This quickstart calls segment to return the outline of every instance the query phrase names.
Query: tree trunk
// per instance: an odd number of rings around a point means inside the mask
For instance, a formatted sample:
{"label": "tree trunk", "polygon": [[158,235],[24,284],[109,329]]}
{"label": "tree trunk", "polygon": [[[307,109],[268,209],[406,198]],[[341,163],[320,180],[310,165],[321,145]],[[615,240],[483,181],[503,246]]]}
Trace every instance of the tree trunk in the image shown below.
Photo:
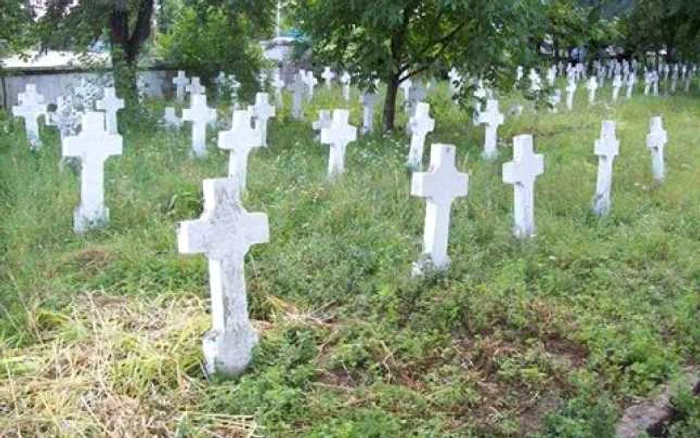
{"label": "tree trunk", "polygon": [[138,108],[137,67],[139,54],[143,44],[150,35],[152,22],[153,6],[154,0],[140,0],[136,9],[137,16],[133,26],[133,32],[129,33],[129,9],[127,0],[116,0],[110,15],[110,37],[112,62],[115,86],[118,96],[125,100],[125,109],[129,111]]}
{"label": "tree trunk", "polygon": [[392,75],[388,82],[383,111],[383,128],[385,132],[393,131],[395,127],[396,103],[399,84],[400,86],[399,78],[399,74],[392,74]]}

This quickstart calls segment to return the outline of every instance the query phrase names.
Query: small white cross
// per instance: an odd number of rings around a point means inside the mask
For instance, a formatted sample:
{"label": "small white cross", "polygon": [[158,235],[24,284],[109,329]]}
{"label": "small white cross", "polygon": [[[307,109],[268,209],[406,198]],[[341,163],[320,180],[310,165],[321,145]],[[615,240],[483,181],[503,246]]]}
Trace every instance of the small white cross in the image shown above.
{"label": "small white cross", "polygon": [[370,92],[366,92],[360,97],[360,101],[363,107],[363,115],[362,134],[367,134],[373,132],[373,124],[374,114],[373,110],[377,100],[378,96],[377,94]]}
{"label": "small white cross", "polygon": [[244,257],[252,246],[269,241],[269,228],[267,215],[263,213],[250,213],[241,205],[238,187],[233,179],[208,179],[203,181],[204,195],[204,211],[200,219],[181,222],[178,231],[178,252],[185,254],[203,254],[208,258],[213,327],[204,337],[204,353],[206,370],[210,375],[217,372],[232,376],[242,373],[251,361],[253,348],[257,344],[258,336],[249,319],[244,271],[245,267]]}
{"label": "small white cross", "polygon": [[182,120],[192,122],[192,152],[195,157],[201,158],[206,156],[206,128],[209,123],[216,120],[217,115],[215,109],[212,109],[207,106],[207,98],[205,94],[191,94],[190,109],[183,109],[183,113]]}
{"label": "small white cross", "polygon": [[186,92],[191,94],[189,95],[195,95],[204,94],[207,88],[200,84],[200,78],[198,77],[192,77],[190,83],[186,85]]}
{"label": "small white cross", "polygon": [[332,120],[330,126],[321,130],[321,143],[330,145],[328,168],[328,177],[331,178],[344,172],[346,147],[350,143],[356,141],[357,137],[357,128],[348,124],[349,114],[349,110],[334,110]]}
{"label": "small white cross", "polygon": [[275,103],[277,107],[282,108],[283,106],[282,90],[284,89],[285,84],[281,77],[279,70],[276,70],[273,75],[273,79],[271,85],[275,91]]}
{"label": "small white cross", "polygon": [[587,84],[588,96],[590,105],[593,105],[595,102],[596,91],[598,87],[598,83],[596,78],[595,76],[591,76]]}
{"label": "small white cross", "polygon": [[25,92],[19,94],[19,105],[12,107],[12,114],[16,117],[23,117],[26,134],[32,150],[38,150],[41,146],[41,141],[39,135],[39,129],[38,120],[42,115],[46,116],[46,110],[47,106],[42,95],[37,93],[35,84],[27,84],[25,88]]}
{"label": "small white cross", "polygon": [[178,71],[177,76],[173,78],[172,82],[176,87],[176,97],[178,101],[184,101],[186,87],[190,84],[190,80],[187,77],[184,71]]}
{"label": "small white cross", "polygon": [[577,88],[577,84],[575,79],[575,75],[569,75],[566,90],[567,94],[566,101],[568,111],[573,111],[573,106],[574,98]]}
{"label": "small white cross", "polygon": [[104,163],[110,156],[121,155],[123,142],[122,137],[118,135],[110,134],[105,130],[104,114],[97,112],[88,112],[83,116],[81,133],[76,136],[66,137],[62,143],[62,157],[78,157],[81,161],[81,196],[80,203],[74,215],[74,229],[76,233],[82,233],[92,228],[105,224],[109,218],[109,210],[104,204]]}
{"label": "small white cross", "polygon": [[313,99],[315,86],[319,83],[314,74],[313,71],[305,72],[304,81],[307,87],[307,100],[310,101]]}
{"label": "small white cross", "polygon": [[269,119],[276,116],[276,107],[269,104],[269,95],[266,93],[257,93],[256,96],[255,103],[251,108],[256,128],[259,127],[261,134],[262,146],[267,146],[267,124]]}
{"label": "small white cross", "polygon": [[631,99],[634,88],[637,81],[637,78],[636,73],[632,72],[631,71],[628,75],[626,83],[627,87],[626,96],[627,99]]}
{"label": "small white cross", "polygon": [[409,122],[411,126],[411,134],[412,132],[410,147],[407,165],[410,169],[417,170],[421,170],[424,150],[425,139],[428,133],[432,132],[435,127],[435,119],[430,117],[430,104],[421,102],[417,104],[416,112]]}
{"label": "small white cross", "polygon": [[124,107],[124,100],[116,97],[115,91],[115,87],[104,88],[104,95],[103,99],[96,102],[96,107],[98,110],[102,110],[106,112],[106,124],[108,133],[113,134],[118,134],[117,112]]}
{"label": "small white cross", "polygon": [[302,117],[302,103],[303,97],[307,87],[304,76],[301,71],[295,75],[295,80],[292,86],[292,117],[297,120],[300,120]]}
{"label": "small white cross", "polygon": [[499,112],[498,104],[498,100],[492,99],[488,99],[486,107],[486,112],[480,113],[479,124],[485,125],[485,137],[484,150],[482,154],[482,157],[488,160],[493,160],[498,156],[497,141],[498,138],[497,133],[498,127],[504,123],[504,115]]}
{"label": "small white cross", "polygon": [[343,96],[346,101],[350,101],[351,96],[350,95],[350,90],[351,78],[350,74],[346,71],[347,72],[344,72],[340,79],[341,83],[343,86]]}
{"label": "small white cross", "polygon": [[233,113],[232,125],[230,130],[220,132],[218,136],[218,148],[230,151],[229,156],[229,177],[235,179],[239,188],[243,191],[246,186],[248,157],[253,148],[263,147],[260,126],[251,127],[252,113],[248,110],[235,110]]}
{"label": "small white cross", "polygon": [[665,175],[665,161],[664,157],[665,153],[665,147],[668,141],[668,136],[667,132],[663,127],[663,122],[661,117],[653,117],[650,121],[650,132],[647,137],[647,145],[652,155],[652,167],[653,177],[656,182],[659,183],[663,182]]}
{"label": "small white cross", "polygon": [[454,145],[434,144],[431,149],[430,167],[427,173],[413,173],[411,191],[412,196],[423,197],[427,199],[424,233],[423,254],[419,262],[414,263],[413,275],[421,275],[426,271],[431,269],[444,270],[449,266],[450,262],[447,251],[450,223],[451,205],[456,198],[467,196],[468,190],[469,178],[467,174],[459,173],[455,166],[456,150]]}
{"label": "small white cross", "polygon": [[514,235],[519,238],[526,238],[532,236],[535,232],[534,207],[534,186],[536,178],[544,173],[544,160],[542,155],[533,153],[533,137],[529,135],[521,135],[514,138],[514,161],[503,164],[503,182],[514,185]]}
{"label": "small white cross", "polygon": [[595,146],[594,153],[599,157],[596,190],[593,205],[593,213],[599,216],[603,216],[609,213],[611,206],[611,191],[613,172],[613,166],[615,158],[619,155],[620,142],[616,138],[615,134],[616,126],[614,122],[610,121],[604,121],[602,125],[601,134],[601,138],[595,142]]}
{"label": "small white cross", "polygon": [[321,76],[324,80],[326,85],[326,87],[330,89],[332,84],[332,81],[335,77],[335,73],[331,71],[330,67],[325,67],[324,71]]}
{"label": "small white cross", "polygon": [[412,82],[410,78],[406,78],[399,86],[402,90],[404,94],[404,101],[406,105],[408,105],[409,97],[410,90],[412,86]]}
{"label": "small white cross", "polygon": [[616,75],[613,80],[612,86],[613,86],[612,102],[617,102],[619,97],[620,90],[623,84],[622,78],[620,75]]}

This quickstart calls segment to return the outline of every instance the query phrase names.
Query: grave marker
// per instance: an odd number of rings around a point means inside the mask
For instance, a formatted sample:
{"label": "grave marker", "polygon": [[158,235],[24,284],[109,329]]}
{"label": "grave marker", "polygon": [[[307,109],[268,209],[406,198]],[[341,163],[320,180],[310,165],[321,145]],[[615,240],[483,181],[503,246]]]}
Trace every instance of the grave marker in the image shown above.
{"label": "grave marker", "polygon": [[178,101],[184,101],[186,88],[190,84],[190,80],[187,77],[184,71],[178,71],[177,75],[172,81],[176,88],[176,97]]}
{"label": "grave marker", "polygon": [[431,270],[444,270],[450,265],[450,259],[447,252],[451,210],[451,205],[456,198],[468,196],[469,175],[459,172],[455,166],[456,150],[454,145],[434,144],[431,149],[430,167],[427,173],[414,173],[412,178],[411,195],[426,198],[426,215],[424,229],[423,253],[420,259],[413,265],[413,274],[417,276]]}
{"label": "grave marker", "polygon": [[292,117],[297,120],[302,119],[302,102],[304,94],[306,90],[306,84],[302,73],[300,72],[295,75],[295,80],[292,87],[293,96],[292,97]]}
{"label": "grave marker", "polygon": [[533,137],[529,135],[521,135],[514,138],[514,161],[503,164],[503,182],[514,185],[514,235],[518,238],[522,239],[530,237],[535,234],[534,205],[534,187],[536,178],[544,173],[544,159],[542,155],[533,153]]}
{"label": "grave marker", "polygon": [[664,160],[665,147],[668,140],[668,135],[666,131],[663,127],[663,122],[661,117],[653,117],[650,121],[650,132],[647,138],[647,146],[651,152],[652,156],[652,171],[654,180],[658,183],[662,183],[665,177],[665,158]]}
{"label": "grave marker", "polygon": [[331,71],[330,67],[326,66],[321,76],[324,80],[327,88],[330,89],[332,85],[332,81],[335,77],[335,73]]}
{"label": "grave marker", "polygon": [[598,83],[597,80],[595,76],[591,76],[587,84],[588,96],[589,105],[591,105],[595,104],[596,91],[598,87]]}
{"label": "grave marker", "polygon": [[577,84],[575,79],[575,75],[571,74],[568,79],[566,90],[567,94],[566,101],[567,109],[572,112],[573,109],[574,98],[577,88]]}
{"label": "grave marker", "polygon": [[83,233],[92,228],[98,227],[108,222],[109,218],[109,210],[104,204],[104,163],[111,156],[122,155],[123,140],[121,136],[108,133],[105,129],[104,114],[97,112],[89,112],[83,115],[81,133],[76,136],[65,137],[62,142],[62,157],[78,157],[81,162],[81,194],[80,203],[74,214],[74,229],[76,233]]}
{"label": "grave marker", "polygon": [[361,131],[363,135],[364,134],[373,133],[374,110],[374,106],[377,101],[378,95],[372,92],[365,92],[361,97],[360,101],[363,107],[363,123]]}
{"label": "grave marker", "polygon": [[262,146],[267,146],[267,128],[268,120],[276,115],[276,111],[275,107],[269,104],[269,95],[266,93],[257,93],[256,96],[255,104],[251,107],[256,127],[259,127],[261,136]]}
{"label": "grave marker", "polygon": [[610,121],[603,121],[600,139],[595,141],[594,153],[599,157],[596,190],[593,205],[593,212],[598,216],[603,216],[609,213],[611,206],[611,192],[614,160],[619,154],[620,143],[616,138],[615,134],[616,126],[614,122]]}
{"label": "grave marker", "polygon": [[341,83],[343,86],[343,96],[346,101],[350,101],[351,96],[350,95],[350,91],[351,77],[349,73],[348,72],[344,72],[340,79]]}
{"label": "grave marker", "polygon": [[20,93],[19,98],[19,104],[12,107],[12,113],[14,117],[19,117],[23,118],[27,137],[31,150],[36,150],[40,149],[42,145],[39,135],[39,129],[38,120],[42,115],[46,115],[46,105],[44,101],[44,97],[36,91],[36,86],[33,84],[27,84],[24,93]]}
{"label": "grave marker", "polygon": [[164,125],[168,128],[172,128],[179,129],[182,125],[183,122],[181,118],[177,116],[176,112],[174,107],[166,107],[165,110],[163,120]]}
{"label": "grave marker", "polygon": [[207,88],[200,84],[200,77],[192,77],[190,83],[186,85],[186,92],[190,94],[191,96],[194,95],[204,94]]}
{"label": "grave marker", "polygon": [[113,134],[118,134],[118,130],[117,113],[119,110],[124,108],[124,100],[116,97],[115,91],[115,87],[104,88],[104,96],[102,100],[96,101],[96,108],[99,110],[105,111],[106,115],[106,124],[108,133]]}
{"label": "grave marker", "polygon": [[488,99],[485,112],[481,113],[479,119],[479,124],[485,125],[485,139],[482,157],[487,160],[494,160],[498,155],[497,142],[498,138],[497,133],[498,127],[504,123],[504,115],[499,112],[498,104],[498,100],[494,99]]}
{"label": "grave marker", "polygon": [[435,120],[430,117],[430,105],[426,103],[418,103],[415,114],[410,120],[412,134],[411,138],[409,154],[407,165],[410,169],[417,170],[421,169],[424,150],[425,139],[428,133],[432,132],[435,127]]}
{"label": "grave marker", "polygon": [[213,324],[211,329],[205,336],[203,343],[206,370],[210,375],[217,372],[232,376],[242,373],[250,363],[253,349],[258,341],[258,336],[249,319],[244,268],[244,259],[251,246],[269,241],[269,228],[267,215],[263,213],[250,213],[241,205],[238,187],[233,179],[208,179],[203,181],[204,195],[204,211],[199,220],[181,222],[178,232],[178,252],[185,254],[204,254],[208,259]]}
{"label": "grave marker", "polygon": [[216,110],[212,109],[207,106],[207,98],[205,94],[191,94],[191,107],[188,109],[183,109],[182,115],[182,120],[191,122],[192,126],[192,138],[191,143],[193,155],[198,158],[202,158],[206,156],[206,128],[209,123],[216,121],[217,115]]}
{"label": "grave marker", "polygon": [[357,137],[357,128],[348,124],[349,114],[349,110],[334,110],[330,126],[321,130],[321,143],[330,145],[328,168],[328,175],[329,179],[344,172],[345,156],[346,148],[349,143],[356,141]]}
{"label": "grave marker", "polygon": [[622,78],[620,75],[616,75],[613,80],[612,87],[613,85],[612,96],[612,100],[615,104],[618,101],[620,90],[623,84]]}
{"label": "grave marker", "polygon": [[218,137],[218,148],[229,151],[229,167],[228,176],[237,182],[237,187],[241,190],[245,190],[247,182],[247,165],[249,155],[253,148],[263,147],[261,132],[261,128],[257,123],[254,129],[251,124],[252,118],[252,114],[250,110],[234,110],[231,129],[227,131],[220,131]]}

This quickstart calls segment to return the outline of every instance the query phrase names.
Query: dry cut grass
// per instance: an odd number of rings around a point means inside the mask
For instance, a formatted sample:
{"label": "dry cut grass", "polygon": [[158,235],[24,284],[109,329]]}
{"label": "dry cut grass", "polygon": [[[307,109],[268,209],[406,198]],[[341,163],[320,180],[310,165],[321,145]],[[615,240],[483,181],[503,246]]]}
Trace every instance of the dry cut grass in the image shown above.
{"label": "dry cut grass", "polygon": [[75,298],[69,314],[37,313],[30,316],[33,324],[42,335],[42,341],[27,348],[0,349],[0,437],[64,436],[69,437],[92,436],[125,437],[157,436],[248,437],[255,436],[256,425],[251,417],[201,413],[197,408],[206,384],[200,365],[200,339],[209,322],[205,311],[206,303],[194,296],[176,297],[170,295],[148,300],[89,293]]}

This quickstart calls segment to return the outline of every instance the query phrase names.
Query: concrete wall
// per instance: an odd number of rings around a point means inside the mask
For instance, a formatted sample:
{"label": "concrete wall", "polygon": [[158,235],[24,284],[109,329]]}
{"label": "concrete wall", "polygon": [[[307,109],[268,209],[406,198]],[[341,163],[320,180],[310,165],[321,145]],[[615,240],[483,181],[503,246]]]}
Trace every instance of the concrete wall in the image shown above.
{"label": "concrete wall", "polygon": [[[83,78],[91,82],[98,80],[107,83],[113,83],[113,77],[111,72],[100,73],[82,72],[54,72],[49,71],[40,73],[33,72],[21,73],[11,73],[7,76],[0,76],[0,106],[9,108],[17,104],[17,94],[24,91],[26,84],[35,84],[39,93],[43,95],[47,103],[55,103],[57,97],[66,93],[69,87],[78,85]],[[150,70],[139,72],[139,83],[146,86],[143,90],[148,97],[158,97],[169,96],[172,92],[172,79],[174,72],[162,70]]]}

